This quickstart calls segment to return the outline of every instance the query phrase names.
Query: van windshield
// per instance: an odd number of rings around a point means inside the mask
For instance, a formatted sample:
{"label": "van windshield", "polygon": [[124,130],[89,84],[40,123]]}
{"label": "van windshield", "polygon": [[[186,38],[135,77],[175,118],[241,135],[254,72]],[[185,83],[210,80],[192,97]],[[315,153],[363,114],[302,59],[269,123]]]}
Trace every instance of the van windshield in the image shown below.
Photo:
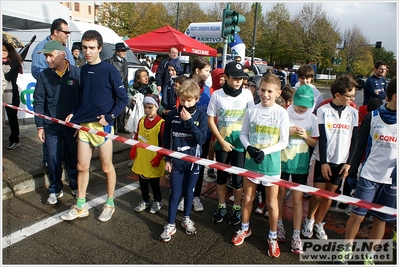
{"label": "van windshield", "polygon": [[[103,59],[104,60],[112,57],[115,51],[115,44],[105,43],[103,44],[103,48],[100,54],[101,59]],[[136,56],[131,50],[127,50],[126,57],[128,64],[135,64],[142,65]]]}

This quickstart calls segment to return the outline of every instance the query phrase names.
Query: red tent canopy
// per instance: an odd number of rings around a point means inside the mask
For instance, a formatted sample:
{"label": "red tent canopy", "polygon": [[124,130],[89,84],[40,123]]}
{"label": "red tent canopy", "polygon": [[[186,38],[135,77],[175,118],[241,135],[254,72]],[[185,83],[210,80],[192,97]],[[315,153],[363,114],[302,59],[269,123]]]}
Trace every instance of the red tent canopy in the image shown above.
{"label": "red tent canopy", "polygon": [[165,26],[154,31],[125,40],[125,43],[135,52],[145,52],[164,53],[168,53],[170,48],[175,47],[184,55],[216,56],[217,56],[217,50],[202,43],[184,34],[169,26]]}

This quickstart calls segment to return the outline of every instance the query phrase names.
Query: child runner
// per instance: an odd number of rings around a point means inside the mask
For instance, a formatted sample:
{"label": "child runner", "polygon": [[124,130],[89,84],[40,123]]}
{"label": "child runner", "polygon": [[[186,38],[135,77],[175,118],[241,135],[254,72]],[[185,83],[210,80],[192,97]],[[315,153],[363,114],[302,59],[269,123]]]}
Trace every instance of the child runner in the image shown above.
{"label": "child runner", "polygon": [[[277,180],[280,179],[281,171],[281,150],[287,146],[289,138],[289,120],[287,111],[282,107],[274,103],[277,96],[279,96],[281,84],[279,77],[274,74],[266,74],[261,81],[259,91],[261,102],[247,110],[244,117],[240,138],[243,145],[247,149],[244,168],[253,171],[263,174],[270,178]],[[268,208],[269,224],[270,228],[268,238],[268,255],[271,257],[280,257],[280,251],[277,239],[278,205],[278,185],[276,185],[256,179],[246,177],[244,180],[244,194],[242,216],[241,229],[236,232],[231,242],[237,246],[242,244],[245,238],[251,236],[251,230],[249,226],[249,221],[254,199],[256,195],[257,185],[261,183],[266,186],[266,203]]]}
{"label": "child runner", "polygon": [[[250,90],[243,90],[242,86],[243,78],[247,76],[242,69],[242,64],[235,62],[231,62],[226,65],[224,73],[226,80],[221,90],[215,90],[211,97],[207,110],[209,127],[216,140],[215,147],[216,161],[239,167],[244,167],[245,149],[241,142],[239,137],[245,112],[249,107],[254,105],[253,97]],[[213,222],[222,222],[227,213],[226,204],[226,193],[228,181],[228,173],[220,170],[217,170],[217,192],[219,204],[212,217]],[[229,224],[236,225],[241,222],[241,206],[243,177],[232,173],[232,177],[234,196],[234,204],[232,209],[232,213],[229,219]]]}
{"label": "child runner", "polygon": [[[141,212],[150,207],[150,213],[156,213],[163,207],[160,185],[160,177],[164,175],[165,163],[163,159],[163,155],[157,153],[146,149],[133,146],[130,151],[130,157],[134,162],[132,168],[133,172],[139,175],[139,182],[143,200],[133,209],[137,212]],[[162,146],[162,138],[164,131],[164,121],[157,113],[159,106],[159,96],[154,94],[150,94],[144,97],[143,103],[145,116],[139,121],[134,140],[156,146]],[[153,194],[154,201],[151,205],[149,191],[149,185],[151,186]],[[150,164],[153,168],[148,168]]]}
{"label": "child runner", "polygon": [[[200,88],[196,82],[192,80],[186,80],[180,85],[177,95],[180,100],[180,105],[178,109],[175,109],[168,113],[165,123],[165,129],[163,137],[163,147],[175,151],[193,156],[200,157],[201,153],[201,146],[205,143],[207,128],[207,117],[205,112],[197,108],[196,103],[199,99],[200,95]],[[194,222],[190,219],[191,208],[193,203],[194,194],[194,190],[199,174],[200,165],[186,161],[171,157],[165,157],[165,168],[170,174],[170,192],[168,214],[168,224],[164,226],[164,230],[159,239],[164,242],[170,241],[172,235],[176,233],[175,218],[176,220],[177,208],[182,193],[185,200],[183,219],[181,223],[187,235],[195,235],[197,231],[194,226]]]}
{"label": "child runner", "polygon": [[[354,197],[366,201],[371,202],[396,209],[397,205],[396,174],[392,177],[393,172],[396,172],[397,154],[397,88],[396,77],[390,81],[387,88],[386,99],[387,103],[382,105],[377,109],[366,115],[359,132],[359,136],[352,162],[350,170],[350,175],[356,177],[360,163],[364,153],[367,154],[360,172],[360,176],[355,191]],[[340,254],[343,263],[352,256],[352,247],[354,239],[359,230],[360,225],[368,211],[366,208],[353,206],[351,215],[346,224],[345,239],[346,244]],[[371,209],[370,212],[373,216],[373,222],[370,237],[374,242],[373,249],[377,246],[376,241],[383,238],[385,231],[386,222],[392,222],[396,220],[396,216],[382,213]],[[364,264],[374,264],[373,259],[375,252],[372,250],[365,258]]]}
{"label": "child runner", "polygon": [[[331,93],[334,99],[330,103],[322,106],[317,109],[317,117],[320,136],[318,140],[318,148],[315,156],[314,187],[331,192],[335,192],[342,179],[346,178],[350,167],[350,163],[355,150],[358,127],[358,110],[350,106],[350,101],[355,98],[356,82],[350,75],[342,75],[335,80],[331,85]],[[331,205],[332,200],[328,198],[324,198],[313,194],[309,202],[308,214],[304,221],[302,229],[302,235],[308,238],[313,237],[313,230],[315,230],[317,239],[327,240],[328,237],[324,230],[324,219]]]}
{"label": "child runner", "polygon": [[[200,87],[200,98],[196,104],[198,109],[202,110],[206,112],[213,91],[212,87],[207,86],[205,82],[210,76],[211,63],[206,58],[202,57],[197,57],[192,63],[192,67],[191,71],[190,78],[197,83]],[[201,203],[200,198],[204,178],[204,174],[205,166],[200,165],[200,171],[197,182],[195,187],[193,205],[194,211],[200,212],[204,210],[203,204]],[[207,158],[208,156],[211,140],[212,132],[208,129],[205,142],[202,147],[202,151],[201,158]],[[179,212],[184,210],[184,198],[182,198],[179,204],[178,208]],[[213,160],[213,158],[210,159]]]}
{"label": "child runner", "polygon": [[[295,92],[293,96],[293,104],[287,108],[290,123],[289,132],[289,145],[282,151],[281,160],[282,170],[281,179],[288,181],[291,175],[292,182],[304,185],[307,180],[309,172],[309,164],[310,152],[309,147],[315,147],[319,134],[316,116],[313,114],[311,109],[314,104],[314,96],[312,88],[307,85],[301,85]],[[302,191],[292,190],[293,212],[293,234],[291,242],[291,251],[298,254],[302,253],[302,243],[300,237],[300,231],[301,227],[303,210],[302,201]],[[285,231],[282,221],[284,204],[287,188],[280,185],[278,194],[279,208],[279,217],[277,231],[277,238],[279,242],[285,242]]]}

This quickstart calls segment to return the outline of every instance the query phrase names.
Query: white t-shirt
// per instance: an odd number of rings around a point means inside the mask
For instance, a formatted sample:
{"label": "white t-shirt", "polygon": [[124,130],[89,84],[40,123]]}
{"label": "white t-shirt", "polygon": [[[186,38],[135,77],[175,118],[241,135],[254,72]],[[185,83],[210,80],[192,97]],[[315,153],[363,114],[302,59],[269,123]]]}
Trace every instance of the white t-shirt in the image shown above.
{"label": "white t-shirt", "polygon": [[[344,110],[342,110],[341,117],[339,117],[338,111],[333,108],[329,103],[318,108],[317,113],[317,120],[319,125],[324,124],[327,141],[326,150],[327,163],[339,164],[346,163],[349,156],[349,150],[350,150],[353,128],[358,125],[358,111],[354,108],[350,106],[346,106]],[[320,156],[319,149],[316,149],[316,160],[320,161]]]}
{"label": "white t-shirt", "polygon": [[[208,116],[217,118],[217,127],[219,132],[224,139],[225,140],[234,146],[234,149],[240,152],[244,152],[245,150],[240,141],[239,137],[242,127],[242,123],[245,112],[249,107],[254,106],[253,96],[250,90],[243,89],[240,95],[233,97],[226,94],[223,89],[218,89],[212,94],[208,105],[207,112]],[[214,149],[221,150],[220,144],[216,141]]]}

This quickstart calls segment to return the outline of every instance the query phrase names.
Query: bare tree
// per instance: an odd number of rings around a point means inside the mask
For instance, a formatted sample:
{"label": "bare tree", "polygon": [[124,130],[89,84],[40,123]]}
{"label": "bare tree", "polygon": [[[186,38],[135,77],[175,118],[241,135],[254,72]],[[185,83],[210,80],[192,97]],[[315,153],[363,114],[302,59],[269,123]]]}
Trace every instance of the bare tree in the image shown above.
{"label": "bare tree", "polygon": [[312,3],[310,4],[305,4],[300,12],[295,17],[293,21],[293,37],[296,39],[295,44],[301,55],[301,57],[306,64],[311,62],[318,63],[330,58],[335,54],[335,46],[340,38],[336,22],[329,18],[327,16],[326,12],[322,9],[322,5]]}
{"label": "bare tree", "polygon": [[[356,24],[353,28],[345,30],[342,37],[344,41],[344,47],[339,53],[342,57],[345,64],[345,72],[349,74],[356,73],[368,75],[369,69],[373,67],[372,52],[372,48],[367,38],[363,34],[360,28]],[[342,70],[343,65],[340,69]]]}

